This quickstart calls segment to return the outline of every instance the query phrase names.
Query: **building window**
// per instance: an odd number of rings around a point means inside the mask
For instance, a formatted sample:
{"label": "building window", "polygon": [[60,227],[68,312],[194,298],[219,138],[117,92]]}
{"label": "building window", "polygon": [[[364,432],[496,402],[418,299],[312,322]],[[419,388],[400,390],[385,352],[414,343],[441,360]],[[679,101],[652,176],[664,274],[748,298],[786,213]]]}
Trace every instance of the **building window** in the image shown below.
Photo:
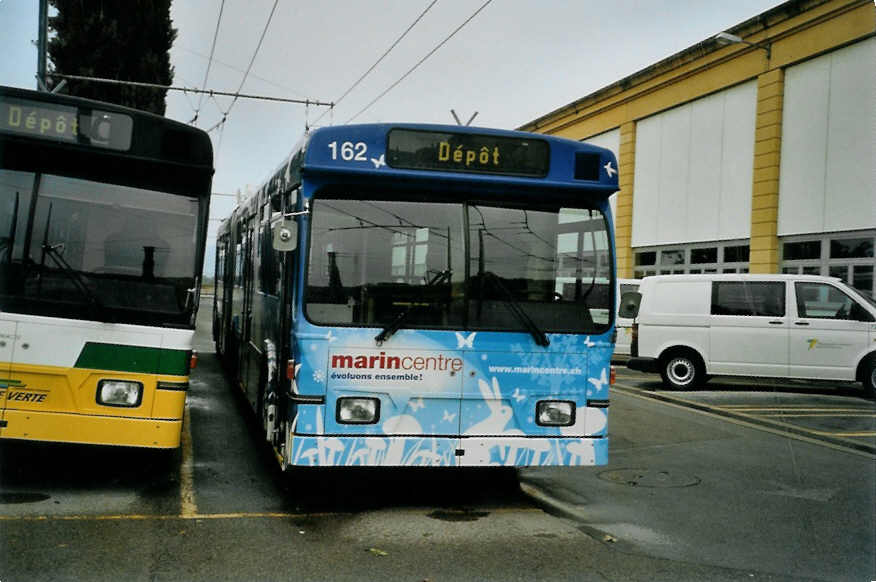
{"label": "building window", "polygon": [[797,236],[785,237],[781,245],[782,253],[781,272],[789,274],[809,274],[835,277],[873,297],[876,290],[874,283],[874,246],[876,246],[876,230],[851,233],[836,233],[813,236]]}
{"label": "building window", "polygon": [[874,239],[871,237],[868,238],[832,239],[830,242],[830,259],[857,258],[874,258]]}
{"label": "building window", "polygon": [[683,265],[685,262],[685,251],[683,250],[671,249],[673,250],[667,250],[661,251],[660,258],[660,265]]}
{"label": "building window", "polygon": [[785,243],[783,246],[783,256],[784,260],[817,260],[821,258],[821,241],[804,241],[800,242]]}
{"label": "building window", "polygon": [[726,243],[716,243],[711,246],[703,247],[703,243],[683,245],[673,245],[669,248],[639,249],[635,251],[635,278],[661,274],[746,273],[749,269],[749,245],[738,242],[728,242]]}
{"label": "building window", "polygon": [[651,266],[656,264],[657,253],[652,251],[650,252],[637,252],[635,255],[635,266]]}
{"label": "building window", "polygon": [[691,263],[696,264],[713,263],[717,263],[718,250],[717,247],[710,247],[708,248],[697,248],[691,249]]}

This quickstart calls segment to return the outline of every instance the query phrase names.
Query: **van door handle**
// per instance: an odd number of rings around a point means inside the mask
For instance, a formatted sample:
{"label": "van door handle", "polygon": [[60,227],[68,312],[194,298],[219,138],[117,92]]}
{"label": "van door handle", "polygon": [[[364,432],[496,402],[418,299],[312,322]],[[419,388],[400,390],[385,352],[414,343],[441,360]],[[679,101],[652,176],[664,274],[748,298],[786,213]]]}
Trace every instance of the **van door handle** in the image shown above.
{"label": "van door handle", "polygon": [[795,322],[795,325],[802,326],[806,326],[810,325],[809,322],[802,321],[799,321]]}
{"label": "van door handle", "polygon": [[770,321],[769,324],[774,325],[782,325],[783,323],[783,321]]}

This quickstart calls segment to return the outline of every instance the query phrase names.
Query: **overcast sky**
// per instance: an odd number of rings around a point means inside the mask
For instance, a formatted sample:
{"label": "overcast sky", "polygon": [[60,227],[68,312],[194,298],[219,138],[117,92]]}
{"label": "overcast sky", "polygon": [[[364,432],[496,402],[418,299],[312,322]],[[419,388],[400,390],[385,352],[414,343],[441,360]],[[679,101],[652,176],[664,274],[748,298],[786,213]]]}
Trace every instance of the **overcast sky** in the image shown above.
{"label": "overcast sky", "polygon": [[[230,98],[168,92],[166,116],[188,123],[197,115],[196,126],[211,130],[215,155],[214,192],[228,194],[258,186],[286,157],[307,126],[390,121],[453,123],[452,108],[464,122],[478,112],[472,125],[505,128],[517,127],[782,3],[775,0],[618,0],[611,2],[584,0],[493,0],[484,6],[486,0],[321,0],[278,0],[264,0],[225,0],[206,87],[215,90],[244,93],[338,103],[330,113],[323,107],[242,99],[233,104]],[[176,86],[203,87],[222,0],[175,0],[171,16],[179,34],[171,53]],[[29,88],[35,87],[37,20],[37,0],[0,0],[0,83]],[[345,97],[341,97],[422,14],[421,19],[375,69]],[[210,213],[216,218],[228,215],[235,199],[216,196]],[[441,47],[383,97],[369,105],[446,39]],[[267,23],[267,28],[259,53],[255,52]],[[482,7],[451,39],[447,38]],[[244,74],[252,60],[252,67],[244,83]],[[214,128],[226,112],[226,122]]]}

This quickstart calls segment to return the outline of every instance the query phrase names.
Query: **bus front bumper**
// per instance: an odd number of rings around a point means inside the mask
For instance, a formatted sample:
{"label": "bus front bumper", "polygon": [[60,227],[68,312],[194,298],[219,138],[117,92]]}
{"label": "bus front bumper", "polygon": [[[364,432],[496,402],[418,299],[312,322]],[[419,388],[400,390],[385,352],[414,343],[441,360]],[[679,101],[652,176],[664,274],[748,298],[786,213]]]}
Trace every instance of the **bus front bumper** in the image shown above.
{"label": "bus front bumper", "polygon": [[315,436],[291,435],[291,446],[284,461],[284,467],[395,466],[440,466],[453,467],[498,466],[519,467],[542,466],[582,466],[605,465],[608,461],[608,437],[479,437],[385,436]]}
{"label": "bus front bumper", "polygon": [[12,439],[66,443],[108,445],[171,449],[180,447],[182,420],[162,420],[32,411],[6,410],[3,418],[5,425],[0,430],[0,439]]}

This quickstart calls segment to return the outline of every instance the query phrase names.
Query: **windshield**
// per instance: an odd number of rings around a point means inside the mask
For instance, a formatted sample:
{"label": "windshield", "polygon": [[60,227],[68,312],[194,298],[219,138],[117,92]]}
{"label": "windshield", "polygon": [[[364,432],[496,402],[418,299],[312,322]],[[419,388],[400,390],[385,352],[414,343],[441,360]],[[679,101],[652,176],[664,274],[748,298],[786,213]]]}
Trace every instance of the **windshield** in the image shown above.
{"label": "windshield", "polygon": [[876,300],[872,297],[865,291],[856,287],[848,286],[848,288],[852,291],[859,297],[864,300],[864,302],[876,308]]}
{"label": "windshield", "polygon": [[128,187],[44,174],[0,170],[0,310],[31,314],[152,325],[189,325],[193,306],[197,247],[198,201],[193,198]]}
{"label": "windshield", "polygon": [[542,332],[591,333],[606,329],[610,321],[612,300],[611,263],[606,220],[600,211],[592,209],[527,205],[443,202],[373,201],[317,198],[312,206],[310,256],[305,310],[310,321],[330,325],[526,331],[538,338]]}

